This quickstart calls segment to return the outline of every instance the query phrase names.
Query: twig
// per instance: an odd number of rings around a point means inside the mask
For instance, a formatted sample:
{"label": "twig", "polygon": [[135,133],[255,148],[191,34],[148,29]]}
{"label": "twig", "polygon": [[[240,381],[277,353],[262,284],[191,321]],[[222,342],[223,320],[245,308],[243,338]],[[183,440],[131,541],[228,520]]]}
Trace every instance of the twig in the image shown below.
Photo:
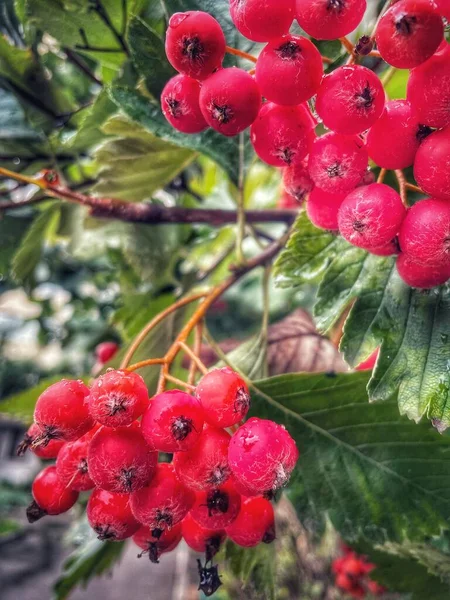
{"label": "twig", "polygon": [[204,375],[208,372],[207,368],[196,353],[183,341],[179,341],[179,346],[189,357],[196,365],[197,367],[202,373]]}
{"label": "twig", "polygon": [[380,171],[377,179],[377,183],[383,183],[384,180],[387,172],[388,171],[384,168],[383,167]]}
{"label": "twig", "polygon": [[406,184],[405,182],[405,188],[410,191],[422,194],[426,194],[425,193],[420,187],[413,184],[407,182]]}
{"label": "twig", "polygon": [[110,30],[123,50],[128,57],[129,55],[129,50],[124,38],[121,33],[118,32],[111,20],[108,14],[101,1],[102,0],[93,0],[93,8],[106,25]]}
{"label": "twig", "polygon": [[394,170],[395,175],[398,183],[400,196],[403,204],[407,209],[409,207],[407,197],[407,183],[406,179],[402,170]]}
{"label": "twig", "polygon": [[[126,370],[131,372],[144,367],[156,365],[161,365],[165,362],[163,358],[150,358],[152,359],[147,359],[126,367]],[[125,368],[121,366],[120,368]]]}
{"label": "twig", "polygon": [[[196,356],[200,355],[202,339],[203,335],[203,323],[201,320],[197,325],[195,329],[194,346],[193,351]],[[194,384],[197,370],[197,364],[195,360],[191,360],[187,383],[191,385]]]}
{"label": "twig", "polygon": [[352,56],[354,56],[354,46],[352,42],[346,37],[344,36],[345,37],[340,37],[339,40],[347,52]]}
{"label": "twig", "polygon": [[236,256],[238,264],[244,263],[245,259],[242,246],[245,235],[245,217],[244,194],[244,171],[245,167],[244,162],[244,140],[243,133],[239,133],[239,168],[238,185],[237,208],[237,224],[236,247]]}
{"label": "twig", "polygon": [[257,58],[256,58],[250,54],[234,48],[229,46],[226,46],[226,52],[233,55],[246,59],[251,62],[256,63],[257,62]]}
{"label": "twig", "polygon": [[195,390],[195,386],[169,374],[166,374],[165,378],[169,381],[187,389],[190,391],[194,391]]}
{"label": "twig", "polygon": [[327,57],[322,55],[322,61],[326,64],[332,64],[334,61],[331,59]]}
{"label": "twig", "polygon": [[95,75],[89,68],[85,61],[69,48],[65,47],[63,50],[67,57],[69,61],[82,71],[88,77],[95,83],[98,85],[103,86],[102,81],[95,76]]}

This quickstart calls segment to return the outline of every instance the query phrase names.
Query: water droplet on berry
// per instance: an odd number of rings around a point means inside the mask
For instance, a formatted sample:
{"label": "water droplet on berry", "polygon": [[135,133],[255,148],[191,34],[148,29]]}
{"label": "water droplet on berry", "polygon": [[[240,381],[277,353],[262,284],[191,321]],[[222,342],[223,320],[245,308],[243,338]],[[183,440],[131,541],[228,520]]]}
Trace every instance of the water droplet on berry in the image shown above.
{"label": "water droplet on berry", "polygon": [[175,28],[179,26],[188,16],[188,14],[186,13],[176,13],[170,18],[169,23],[169,27]]}

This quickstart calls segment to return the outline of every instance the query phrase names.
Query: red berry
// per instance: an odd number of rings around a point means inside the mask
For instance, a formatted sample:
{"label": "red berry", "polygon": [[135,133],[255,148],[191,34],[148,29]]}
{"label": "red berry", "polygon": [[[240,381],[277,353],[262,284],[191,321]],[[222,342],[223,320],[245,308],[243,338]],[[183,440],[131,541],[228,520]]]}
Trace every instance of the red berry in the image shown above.
{"label": "red berry", "polygon": [[251,141],[255,151],[262,160],[271,166],[283,167],[300,162],[308,153],[311,144],[315,136],[311,124],[309,111],[302,105],[290,107],[282,106],[267,102],[261,109],[251,128]]}
{"label": "red berry", "polygon": [[230,440],[230,435],[224,430],[211,427],[205,427],[201,436],[197,444],[190,451],[177,453],[174,455],[173,463],[178,477],[188,488],[198,491],[213,489],[221,485],[228,479],[230,472],[228,461],[228,448]]}
{"label": "red berry", "polygon": [[40,395],[36,403],[34,414],[34,420],[43,432],[34,440],[33,447],[47,445],[51,439],[62,439],[66,441],[72,441],[80,437],[91,429],[94,423],[89,414],[88,403],[89,388],[81,381],[63,380],[50,386]]}
{"label": "red berry", "polygon": [[275,531],[274,512],[271,503],[263,497],[252,497],[243,499],[241,510],[238,516],[226,529],[227,534],[233,542],[243,547],[252,547],[257,545],[262,542],[269,543],[275,539]]}
{"label": "red berry", "polygon": [[347,192],[354,188],[366,174],[368,163],[368,154],[363,142],[358,136],[345,136],[334,133],[328,133],[316,139],[311,148],[308,163],[310,175],[316,186],[327,192],[340,193]]}
{"label": "red berry", "polygon": [[359,65],[349,65],[340,67],[324,78],[317,93],[316,108],[318,114],[326,127],[337,133],[348,135],[360,133],[371,127],[383,112],[385,101],[385,94],[382,83],[375,73],[367,68]]}
{"label": "red berry", "polygon": [[140,429],[133,427],[112,429],[103,427],[95,434],[90,443],[88,453],[88,464],[89,474],[97,487],[116,493],[129,493],[148,485],[155,472],[157,463],[157,453],[151,450],[142,436]]}
{"label": "red berry", "polygon": [[376,582],[371,580],[368,580],[366,585],[368,590],[371,594],[376,596],[381,595],[386,592],[386,588],[383,587],[383,586]]}
{"label": "red berry", "polygon": [[27,509],[27,517],[29,522],[32,523],[46,515],[57,515],[66,512],[74,505],[78,498],[78,492],[66,487],[58,478],[55,466],[49,466],[42,470],[35,478],[32,485],[32,493],[34,500]]}
{"label": "red berry", "polygon": [[292,196],[299,206],[305,199],[306,199],[315,186],[310,176],[307,167],[301,162],[295,162],[294,164],[284,169],[283,178],[283,182],[285,190],[290,196]]}
{"label": "red berry", "polygon": [[256,65],[256,80],[263,96],[272,102],[282,105],[297,105],[310,99],[318,90],[323,74],[323,65],[320,53],[310,40],[300,36],[286,35],[268,43],[259,55]]}
{"label": "red berry", "polygon": [[119,541],[130,537],[137,532],[140,526],[132,514],[130,504],[130,496],[127,494],[118,494],[99,489],[95,489],[92,493],[89,499],[86,510],[88,521],[91,526],[97,534],[99,539],[103,541]]}
{"label": "red berry", "polygon": [[450,279],[450,265],[427,265],[416,262],[408,254],[400,254],[396,262],[397,271],[404,282],[410,287],[422,289],[428,289],[443,284]]}
{"label": "red berry", "polygon": [[450,4],[448,0],[435,0],[435,4],[436,4],[438,8],[438,12],[449,21],[450,21]]}
{"label": "red berry", "polygon": [[450,161],[450,126],[441,131],[436,131],[426,138],[417,152],[414,163],[414,175],[417,182],[422,189],[427,193],[437,198],[450,200],[450,171],[449,167]]}
{"label": "red berry", "polygon": [[248,497],[257,496],[261,495],[259,491],[253,488],[243,484],[240,480],[236,479],[236,477],[231,472],[230,480],[233,484],[237,492],[242,496]]}
{"label": "red berry", "polygon": [[345,556],[344,562],[342,567],[342,571],[346,574],[354,578],[358,578],[365,574],[365,564],[362,559],[358,558],[356,554],[353,553],[346,557]]}
{"label": "red berry", "polygon": [[186,451],[193,447],[197,442],[202,432],[204,423],[204,414],[200,402],[194,397],[180,390],[173,390],[164,392],[153,397],[148,408],[143,417],[141,427],[144,438],[151,447],[159,451],[167,452]]}
{"label": "red berry", "polygon": [[450,262],[450,203],[437,199],[425,199],[417,203],[409,209],[399,234],[399,241],[401,250],[417,263],[443,267],[448,266]]}
{"label": "red berry", "polygon": [[89,433],[78,440],[66,444],[61,450],[58,455],[56,463],[57,474],[61,482],[69,488],[80,492],[89,490],[94,487],[94,483],[90,477],[88,471],[88,464],[87,460],[88,450],[91,438]]}
{"label": "red berry", "polygon": [[372,254],[378,256],[389,256],[398,254],[399,250],[397,238],[394,239],[382,246],[375,248],[370,248],[368,251]]}
{"label": "red berry", "polygon": [[131,510],[138,521],[152,530],[157,537],[157,531],[163,531],[180,522],[186,515],[194,504],[195,498],[194,493],[183,485],[177,477],[172,464],[160,463],[152,480],[148,486],[134,492],[131,496]]}
{"label": "red berry", "polygon": [[253,417],[240,427],[231,440],[228,454],[230,467],[236,480],[240,481],[243,485],[260,492],[260,493],[274,491],[287,483],[298,459],[299,455],[295,442],[284,427],[272,421]]}
{"label": "red berry", "polygon": [[326,39],[333,40],[345,36],[357,28],[363,17],[366,7],[366,0],[296,0],[296,17],[299,24],[305,32],[316,39]]}
{"label": "red berry", "polygon": [[383,59],[389,64],[397,68],[410,69],[419,65],[432,56],[442,41],[444,31],[442,19],[433,0],[399,0],[388,9],[381,18],[378,24],[375,37],[378,49]]}
{"label": "red berry", "polygon": [[110,360],[118,353],[119,347],[117,343],[111,341],[103,342],[97,345],[95,349],[95,354],[97,359],[99,363],[104,364]]}
{"label": "red berry", "polygon": [[188,514],[181,523],[183,537],[188,546],[197,552],[201,553],[205,552],[207,561],[211,560],[213,556],[217,553],[226,536],[225,530],[221,529],[210,529],[203,527],[192,518],[191,514]]}
{"label": "red berry", "polygon": [[225,53],[226,42],[223,32],[218,22],[209,14],[199,11],[189,11],[182,13],[176,13],[170,18],[166,35],[165,47],[168,60],[177,71],[195,79],[202,80],[208,77],[221,66]]}
{"label": "red berry", "polygon": [[181,132],[189,134],[201,132],[208,127],[206,122],[200,109],[199,100],[201,86],[199,82],[185,75],[177,75],[168,81],[161,94],[161,105],[163,114],[172,126]]}
{"label": "red berry", "polygon": [[359,371],[373,370],[373,368],[374,368],[379,355],[379,348],[377,348],[368,358],[355,367],[356,370]]}
{"label": "red berry", "polygon": [[310,220],[316,227],[327,230],[338,231],[338,211],[345,197],[345,193],[329,193],[315,187],[308,199],[306,205],[306,211]]}
{"label": "red berry", "polygon": [[258,42],[265,42],[288,33],[294,18],[294,8],[295,0],[266,0],[263,6],[259,0],[230,0],[230,13],[234,24],[240,33],[250,40]]}
{"label": "red berry", "polygon": [[250,396],[247,384],[237,373],[228,367],[215,369],[204,375],[198,384],[196,390],[196,395],[202,406],[204,411],[205,421],[210,425],[223,428],[232,426],[242,420],[246,415],[250,406]]}
{"label": "red berry", "polygon": [[170,529],[166,529],[157,537],[154,536],[152,531],[148,527],[142,526],[133,537],[133,542],[144,551],[138,555],[139,558],[148,553],[151,563],[158,563],[161,554],[170,552],[178,545],[182,538],[182,532],[181,523],[179,523]]}
{"label": "red berry", "polygon": [[339,231],[344,238],[353,245],[367,249],[380,247],[388,243],[396,236],[405,217],[406,210],[398,193],[389,186],[384,184],[375,183],[368,186],[358,187],[347,196],[341,205],[338,216]]}
{"label": "red berry", "polygon": [[332,570],[333,573],[338,574],[342,572],[344,563],[346,559],[345,557],[341,557],[334,559],[331,566]]}
{"label": "red berry", "polygon": [[298,210],[301,205],[295,198],[295,197],[290,194],[286,191],[283,191],[276,204],[277,208],[289,210]]}
{"label": "red berry", "polygon": [[193,519],[203,527],[210,529],[220,529],[225,527],[232,523],[237,516],[241,506],[241,496],[237,491],[232,481],[230,479],[222,485],[212,490],[197,492],[195,502],[190,512]]}
{"label": "red berry", "polygon": [[51,459],[56,458],[59,452],[65,443],[64,440],[54,439],[50,439],[46,445],[39,445],[33,448],[33,443],[38,439],[42,438],[43,433],[40,427],[34,422],[28,429],[17,449],[17,454],[20,456],[24,455],[29,448],[35,455],[42,459]]}
{"label": "red berry", "polygon": [[233,68],[222,69],[216,72],[203,83],[200,94],[200,108],[207,123],[214,129],[226,136],[233,136],[243,131],[253,123],[257,116],[261,105],[261,94],[252,76],[242,69],[231,67]]}

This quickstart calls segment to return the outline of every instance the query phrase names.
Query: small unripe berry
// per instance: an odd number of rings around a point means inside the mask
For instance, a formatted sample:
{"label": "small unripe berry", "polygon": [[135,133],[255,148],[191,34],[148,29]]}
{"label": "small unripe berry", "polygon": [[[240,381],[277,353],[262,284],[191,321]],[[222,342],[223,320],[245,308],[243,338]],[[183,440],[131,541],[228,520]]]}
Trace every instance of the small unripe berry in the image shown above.
{"label": "small unripe berry", "polygon": [[262,542],[269,543],[275,539],[275,525],[273,508],[270,502],[264,498],[260,497],[244,498],[243,500],[241,510],[237,518],[226,528],[226,532],[230,539],[240,546],[247,547],[252,547],[257,545]]}
{"label": "small unripe berry", "polygon": [[182,530],[181,523],[178,523],[170,529],[166,529],[157,537],[154,536],[152,531],[150,528],[143,526],[133,536],[133,542],[144,551],[138,555],[139,558],[148,553],[150,561],[153,563],[159,563],[159,559],[161,554],[170,552],[176,548],[182,538]]}
{"label": "small unripe berry", "polygon": [[177,75],[168,81],[161,94],[161,106],[163,114],[169,122],[175,129],[188,134],[199,133],[208,127],[206,122],[200,109],[199,100],[201,86],[199,82],[185,75]]}
{"label": "small unripe berry", "polygon": [[241,505],[241,497],[230,479],[222,485],[212,490],[197,492],[195,502],[190,512],[192,518],[196,521],[203,527],[210,529],[220,529],[229,525],[238,515]]}
{"label": "small unripe berry", "polygon": [[435,266],[416,262],[408,255],[403,253],[397,258],[396,265],[398,273],[404,282],[410,287],[422,289],[429,289],[436,286],[444,284],[450,277],[450,264]]}
{"label": "small unripe berry", "polygon": [[250,40],[258,42],[266,42],[274,38],[287,34],[294,19],[294,8],[295,0],[265,0],[263,7],[260,0],[230,0],[230,13],[234,24],[240,33]]}
{"label": "small unripe berry", "polygon": [[315,187],[309,196],[306,205],[306,211],[310,220],[316,227],[327,230],[338,231],[338,211],[345,197],[345,193],[330,193]]}
{"label": "small unripe berry", "polygon": [[450,126],[443,130],[434,132],[425,139],[418,150],[414,162],[414,175],[416,180],[419,185],[425,192],[434,197],[446,200],[450,200],[450,171],[449,167],[450,147]]}
{"label": "small unripe berry", "polygon": [[103,541],[119,541],[130,537],[137,532],[140,526],[132,514],[130,504],[130,496],[127,494],[121,494],[113,493],[100,489],[96,489],[92,493],[89,499],[86,510],[88,521],[91,526],[97,534],[99,539]]}
{"label": "small unripe berry", "polygon": [[88,463],[87,461],[88,449],[91,439],[90,432],[78,440],[66,443],[59,453],[57,458],[56,465],[57,474],[62,483],[69,488],[80,492],[89,490],[94,487],[94,483],[90,477],[88,471]]}
{"label": "small unripe berry", "polygon": [[192,518],[191,514],[188,514],[181,523],[183,537],[188,546],[198,553],[206,553],[206,561],[210,561],[218,551],[226,536],[225,530],[221,529],[210,529],[203,527]]}
{"label": "small unripe berry", "polygon": [[324,39],[329,40],[333,40],[345,36],[355,30],[363,18],[366,7],[366,0],[296,0],[296,17],[299,24],[305,32],[314,38],[320,40]]}
{"label": "small unripe berry", "polygon": [[65,444],[64,440],[56,439],[50,439],[46,445],[39,445],[33,448],[33,444],[37,439],[41,439],[43,435],[41,428],[34,422],[28,429],[17,449],[18,456],[22,456],[29,449],[38,457],[45,460],[56,458],[60,450]]}
{"label": "small unripe berry", "polygon": [[110,360],[118,353],[119,347],[117,343],[111,341],[103,342],[97,345],[95,349],[95,353],[97,360],[100,364],[105,364]]}
{"label": "small unripe berry", "polygon": [[32,523],[46,515],[57,515],[66,512],[74,505],[78,498],[78,492],[71,489],[61,482],[57,475],[56,466],[49,466],[42,470],[36,477],[32,485],[32,493],[34,500],[27,509],[27,517],[29,522]]}

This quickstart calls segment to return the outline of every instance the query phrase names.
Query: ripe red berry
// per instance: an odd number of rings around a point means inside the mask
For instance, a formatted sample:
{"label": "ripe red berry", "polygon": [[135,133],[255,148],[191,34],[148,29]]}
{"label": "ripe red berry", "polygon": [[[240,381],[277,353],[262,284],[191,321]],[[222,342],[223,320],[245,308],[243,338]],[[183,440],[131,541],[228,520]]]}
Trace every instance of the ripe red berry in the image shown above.
{"label": "ripe red berry", "polygon": [[262,7],[260,0],[230,0],[230,13],[234,24],[240,33],[250,40],[258,42],[265,42],[288,33],[294,18],[294,8],[295,0],[267,0]]}
{"label": "ripe red berry", "polygon": [[190,512],[192,518],[202,526],[209,529],[220,529],[229,525],[238,515],[241,505],[241,497],[230,479],[222,485],[214,489],[205,491],[197,492],[195,502]]}
{"label": "ripe red berry", "polygon": [[199,82],[185,75],[177,75],[168,81],[161,94],[161,106],[163,114],[169,122],[175,129],[188,134],[199,133],[208,127],[206,122],[200,109],[199,100],[201,86]]}
{"label": "ripe red berry", "polygon": [[210,14],[199,11],[189,11],[182,13],[176,13],[170,18],[166,35],[165,47],[168,60],[177,71],[195,79],[202,80],[208,77],[221,66],[225,53],[226,41],[222,30],[218,22]]}
{"label": "ripe red berry", "polygon": [[271,166],[284,167],[300,162],[308,153],[315,136],[311,124],[309,111],[302,105],[290,107],[277,105],[273,103],[266,103],[261,109],[251,128],[251,141],[255,151],[262,160]]}
{"label": "ripe red berry", "polygon": [[397,68],[410,69],[419,65],[432,56],[442,41],[444,31],[442,19],[433,0],[399,0],[388,9],[381,18],[378,24],[375,37],[378,49],[383,59],[389,64]]}
{"label": "ripe red berry", "polygon": [[299,205],[306,199],[315,186],[310,176],[306,165],[301,162],[296,162],[293,164],[285,168],[283,174],[283,183],[285,191],[294,198]]}
{"label": "ripe red berry", "polygon": [[437,131],[428,136],[421,145],[416,154],[414,165],[414,175],[417,182],[422,189],[427,193],[432,196],[446,200],[450,200],[450,171],[449,167],[450,147],[450,127],[441,131]]}
{"label": "ripe red berry", "polygon": [[55,466],[49,466],[42,470],[35,478],[32,485],[32,493],[34,500],[27,509],[26,513],[29,522],[32,523],[46,515],[57,515],[66,512],[74,505],[78,498],[78,492],[66,487],[58,478]]}
{"label": "ripe red berry", "polygon": [[449,21],[450,21],[450,3],[446,0],[435,0],[435,2],[438,8],[438,12]]}
{"label": "ripe red berry", "polygon": [[226,536],[225,530],[221,529],[210,529],[203,527],[192,518],[191,514],[188,514],[181,523],[182,531],[182,535],[187,545],[195,551],[201,553],[205,552],[207,561],[211,560],[218,551]]}
{"label": "ripe red berry", "polygon": [[228,461],[228,448],[230,440],[230,436],[226,431],[208,426],[204,428],[202,435],[196,445],[190,451],[176,453],[174,457],[173,462],[177,476],[186,486],[193,490],[198,491],[213,489],[222,484],[228,479],[230,472]]}
{"label": "ripe red berry", "polygon": [[234,425],[243,419],[246,415],[250,406],[250,395],[247,385],[240,375],[228,367],[218,369],[214,369],[202,377],[196,388],[196,396],[200,402],[203,408],[205,420],[209,425],[225,428]]}
{"label": "ripe red berry", "polygon": [[275,527],[273,507],[269,501],[262,497],[243,498],[240,514],[226,529],[226,532],[232,541],[243,547],[252,547],[257,545],[262,542],[269,543],[275,539]]}
{"label": "ripe red berry", "polygon": [[363,142],[358,136],[345,136],[334,133],[328,133],[316,139],[311,148],[308,163],[309,172],[316,186],[327,192],[340,193],[348,192],[358,184],[366,173],[368,162],[368,154]]}
{"label": "ripe red berry", "polygon": [[338,231],[338,211],[345,197],[346,193],[330,193],[315,187],[309,196],[306,205],[306,211],[310,220],[316,227],[327,230]]}
{"label": "ripe red berry", "polygon": [[396,263],[397,271],[404,282],[410,287],[422,289],[428,289],[443,284],[450,279],[450,265],[427,265],[416,262],[407,254],[401,253],[397,259]]}
{"label": "ripe red berry", "polygon": [[170,552],[178,545],[182,538],[182,528],[180,522],[170,529],[166,529],[161,533],[159,537],[155,537],[150,529],[144,526],[139,529],[133,536],[133,542],[144,551],[138,555],[139,558],[148,553],[150,561],[153,563],[159,563],[159,559],[161,554]]}
{"label": "ripe red berry", "polygon": [[296,0],[296,17],[299,24],[303,30],[315,39],[326,39],[333,40],[345,36],[357,28],[363,17],[366,7],[366,0]]}
{"label": "ripe red berry", "polygon": [[382,83],[375,73],[367,68],[359,65],[350,65],[341,67],[324,77],[317,94],[316,109],[326,127],[337,133],[348,135],[360,133],[372,126],[382,113],[385,102],[385,94]]}
{"label": "ripe red berry", "polygon": [[114,429],[102,427],[93,437],[90,443],[88,453],[88,466],[89,474],[97,487],[116,493],[129,493],[148,485],[155,472],[157,463],[157,453],[152,451],[146,443],[138,427],[125,427]]}
{"label": "ripe red berry", "polygon": [[297,105],[310,99],[318,90],[323,74],[323,65],[320,53],[310,40],[300,36],[286,35],[269,42],[259,55],[256,65],[256,80],[263,96],[272,102],[282,105]]}
{"label": "ripe red berry", "polygon": [[33,444],[36,439],[42,438],[42,429],[34,422],[28,429],[17,449],[18,456],[22,456],[29,448],[37,456],[42,459],[51,459],[56,458],[59,452],[65,443],[64,440],[54,439],[50,439],[46,445],[39,445],[33,448]]}
{"label": "ripe red berry", "polygon": [[90,477],[88,471],[88,464],[87,460],[88,450],[91,438],[89,433],[78,440],[65,444],[59,453],[57,458],[56,465],[57,474],[61,482],[69,488],[80,492],[89,490],[94,487],[94,483]]}
{"label": "ripe red berry", "polygon": [[444,43],[433,56],[424,63],[411,71],[407,88],[407,98],[411,103],[420,122],[431,127],[442,128],[450,124],[450,44]]}
{"label": "ripe red berry", "polygon": [[277,208],[289,210],[297,210],[301,207],[301,202],[298,202],[295,197],[290,194],[286,191],[283,191],[276,204]]}
{"label": "ripe red berry", "polygon": [[91,526],[97,534],[99,539],[103,541],[119,541],[130,537],[137,532],[140,526],[132,514],[130,504],[130,496],[127,494],[118,494],[99,489],[95,489],[92,493],[89,499],[86,510],[88,521]]}
{"label": "ripe red berry", "polygon": [[226,136],[233,136],[243,131],[253,123],[257,116],[261,105],[261,95],[254,78],[245,71],[235,67],[223,69],[216,72],[203,83],[200,94],[200,108],[207,123],[214,129]]}
{"label": "ripe red berry", "polygon": [[353,245],[367,249],[380,247],[388,243],[396,236],[405,217],[406,210],[398,193],[389,186],[384,184],[375,183],[368,186],[359,187],[352,191],[344,200],[339,210],[338,219],[339,230],[342,236]]}
{"label": "ripe red berry", "polygon": [[99,363],[104,364],[110,360],[118,353],[119,347],[117,343],[111,341],[103,342],[97,345],[95,349],[95,354],[97,359]]}
{"label": "ripe red berry", "polygon": [[389,256],[398,254],[400,250],[399,249],[397,237],[384,245],[376,248],[367,249],[372,254],[378,256]]}
{"label": "ripe red berry", "polygon": [[272,421],[253,417],[240,427],[232,437],[229,447],[228,457],[230,467],[236,480],[240,481],[243,485],[261,493],[275,491],[287,483],[298,459],[299,455],[295,442],[284,427]]}
{"label": "ripe red berry", "polygon": [[66,441],[72,441],[80,437],[92,428],[94,423],[89,414],[88,403],[89,388],[81,381],[62,380],[48,387],[39,397],[36,403],[34,414],[34,420],[42,431],[41,435],[36,438],[31,446],[35,447],[48,444],[51,439],[62,439]]}
{"label": "ripe red berry", "polygon": [[158,451],[169,452],[186,451],[193,447],[197,442],[202,432],[204,423],[204,414],[200,402],[194,397],[180,390],[173,390],[164,392],[153,397],[148,408],[143,417],[141,425],[143,435],[148,445]]}
{"label": "ripe red berry", "polygon": [[409,209],[401,227],[399,235],[400,249],[413,261],[426,265],[445,267],[450,263],[450,203],[439,199],[424,199],[417,203]]}

